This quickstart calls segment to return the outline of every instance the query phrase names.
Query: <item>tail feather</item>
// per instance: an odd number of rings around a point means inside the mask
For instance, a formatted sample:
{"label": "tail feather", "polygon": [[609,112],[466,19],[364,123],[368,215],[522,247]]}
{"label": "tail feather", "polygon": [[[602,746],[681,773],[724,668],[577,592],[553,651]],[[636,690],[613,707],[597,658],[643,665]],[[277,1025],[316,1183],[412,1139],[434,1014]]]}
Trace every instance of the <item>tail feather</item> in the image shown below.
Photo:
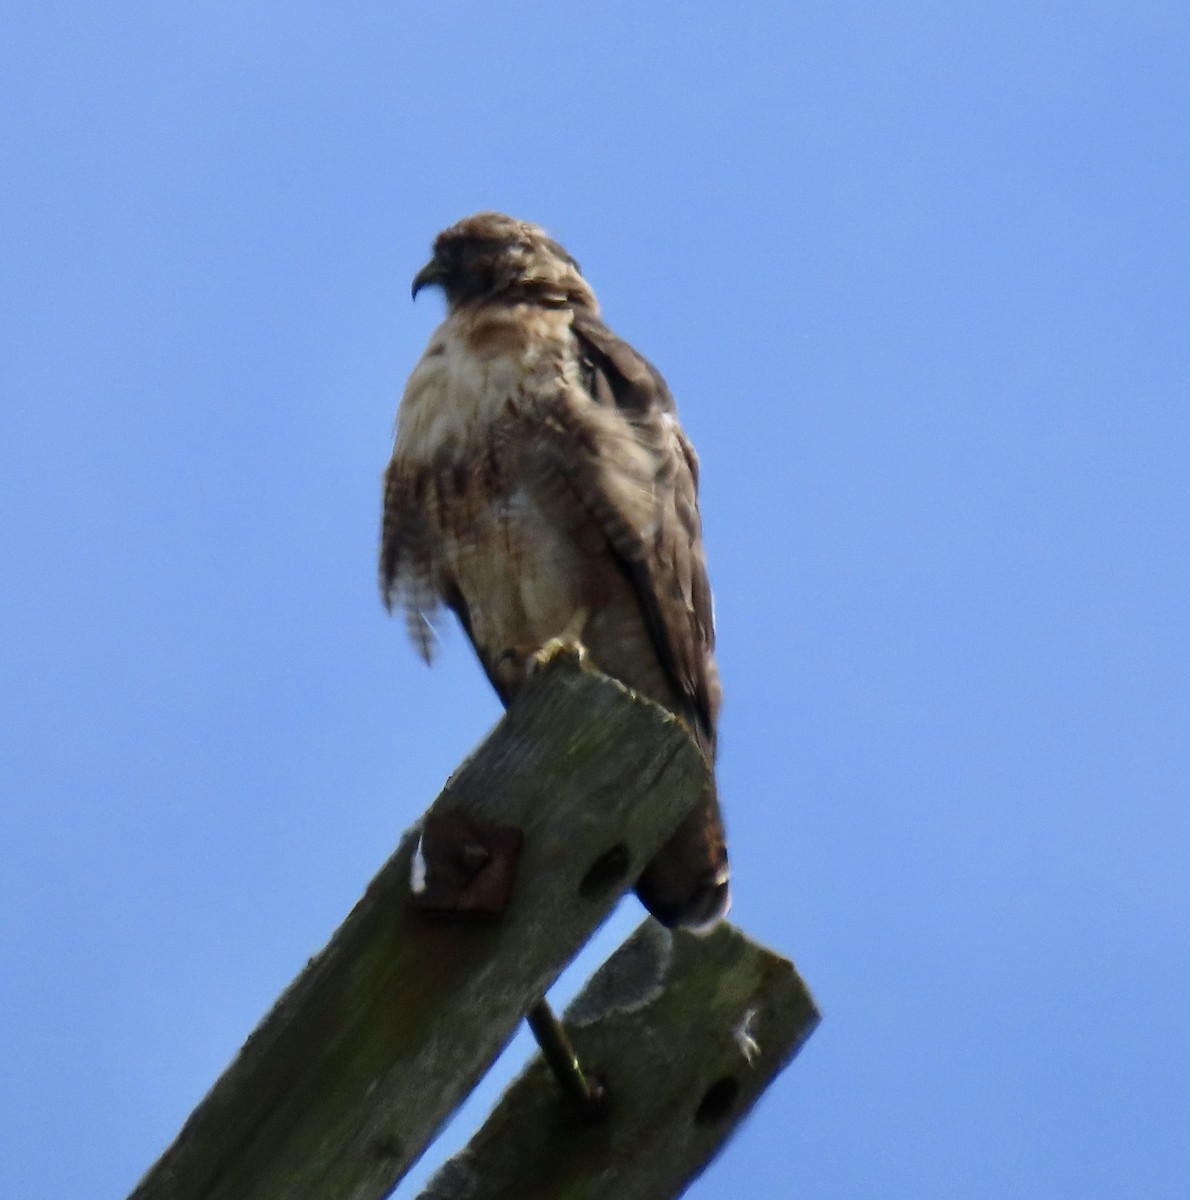
{"label": "tail feather", "polygon": [[679,926],[697,930],[708,929],[725,916],[730,907],[729,869],[724,832],[717,796],[713,787],[705,802],[687,817],[647,866],[636,884],[636,892],[642,903],[657,920],[669,927]]}

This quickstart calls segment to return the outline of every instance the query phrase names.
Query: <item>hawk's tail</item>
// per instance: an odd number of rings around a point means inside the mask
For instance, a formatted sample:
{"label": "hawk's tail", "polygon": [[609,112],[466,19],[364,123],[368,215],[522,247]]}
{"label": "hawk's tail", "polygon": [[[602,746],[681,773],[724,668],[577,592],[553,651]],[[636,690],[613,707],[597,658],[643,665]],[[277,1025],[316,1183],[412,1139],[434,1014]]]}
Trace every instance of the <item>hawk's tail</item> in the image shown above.
{"label": "hawk's tail", "polygon": [[705,801],[686,818],[645,869],[636,885],[637,896],[655,918],[668,927],[679,926],[704,931],[726,915],[730,907],[729,869],[722,821],[716,792],[713,784]]}

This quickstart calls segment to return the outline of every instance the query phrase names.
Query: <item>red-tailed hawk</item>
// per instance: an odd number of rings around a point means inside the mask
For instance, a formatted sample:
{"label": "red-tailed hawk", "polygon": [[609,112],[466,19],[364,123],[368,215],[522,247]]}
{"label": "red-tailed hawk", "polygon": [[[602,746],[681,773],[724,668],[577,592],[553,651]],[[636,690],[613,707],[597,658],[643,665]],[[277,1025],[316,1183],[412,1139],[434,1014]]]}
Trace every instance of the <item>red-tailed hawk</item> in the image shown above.
{"label": "red-tailed hawk", "polygon": [[[548,642],[581,642],[594,666],[681,716],[712,763],[720,689],[713,654],[713,619],[697,502],[697,459],[675,416],[673,398],[656,368],[601,323],[597,301],[574,260],[538,226],[486,211],[462,220],[436,237],[433,257],[413,280],[413,294],[431,284],[443,288],[449,311],[411,375],[400,404],[393,457],[385,476],[380,578],[386,606],[403,605],[414,642],[428,663],[439,603],[455,612],[501,700],[508,704]],[[647,908],[667,925],[705,926],[724,914],[729,902],[727,858],[717,798],[686,820],[640,876],[636,891]]]}

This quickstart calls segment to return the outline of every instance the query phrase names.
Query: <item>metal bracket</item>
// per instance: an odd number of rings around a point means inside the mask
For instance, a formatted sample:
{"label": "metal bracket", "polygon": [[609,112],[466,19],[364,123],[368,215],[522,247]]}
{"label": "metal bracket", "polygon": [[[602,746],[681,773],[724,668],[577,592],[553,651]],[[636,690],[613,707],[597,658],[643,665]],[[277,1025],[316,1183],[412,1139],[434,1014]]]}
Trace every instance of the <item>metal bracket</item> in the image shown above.
{"label": "metal bracket", "polygon": [[509,901],[523,842],[523,833],[517,828],[492,825],[456,816],[426,816],[411,866],[410,885],[410,906],[421,911],[494,918],[502,915]]}

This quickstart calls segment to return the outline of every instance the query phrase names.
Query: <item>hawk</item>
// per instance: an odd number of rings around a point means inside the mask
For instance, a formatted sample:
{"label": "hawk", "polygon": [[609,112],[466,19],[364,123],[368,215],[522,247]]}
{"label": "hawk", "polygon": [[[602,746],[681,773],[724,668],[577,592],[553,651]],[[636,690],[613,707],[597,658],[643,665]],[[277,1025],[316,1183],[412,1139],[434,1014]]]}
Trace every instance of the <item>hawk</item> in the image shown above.
{"label": "hawk", "polygon": [[[413,295],[434,284],[444,292],[449,310],[408,380],[399,408],[393,456],[385,474],[379,581],[386,607],[403,606],[414,644],[429,663],[441,604],[455,613],[501,701],[509,703],[549,644],[580,643],[593,665],[679,716],[713,764],[721,693],[713,652],[713,616],[697,500],[698,460],[676,418],[674,400],[657,369],[602,322],[598,303],[574,259],[539,226],[493,212],[480,212],[439,233],[429,262],[413,279]],[[635,887],[644,905],[667,926],[707,927],[728,911],[728,858],[715,795],[688,817],[645,869]]]}

